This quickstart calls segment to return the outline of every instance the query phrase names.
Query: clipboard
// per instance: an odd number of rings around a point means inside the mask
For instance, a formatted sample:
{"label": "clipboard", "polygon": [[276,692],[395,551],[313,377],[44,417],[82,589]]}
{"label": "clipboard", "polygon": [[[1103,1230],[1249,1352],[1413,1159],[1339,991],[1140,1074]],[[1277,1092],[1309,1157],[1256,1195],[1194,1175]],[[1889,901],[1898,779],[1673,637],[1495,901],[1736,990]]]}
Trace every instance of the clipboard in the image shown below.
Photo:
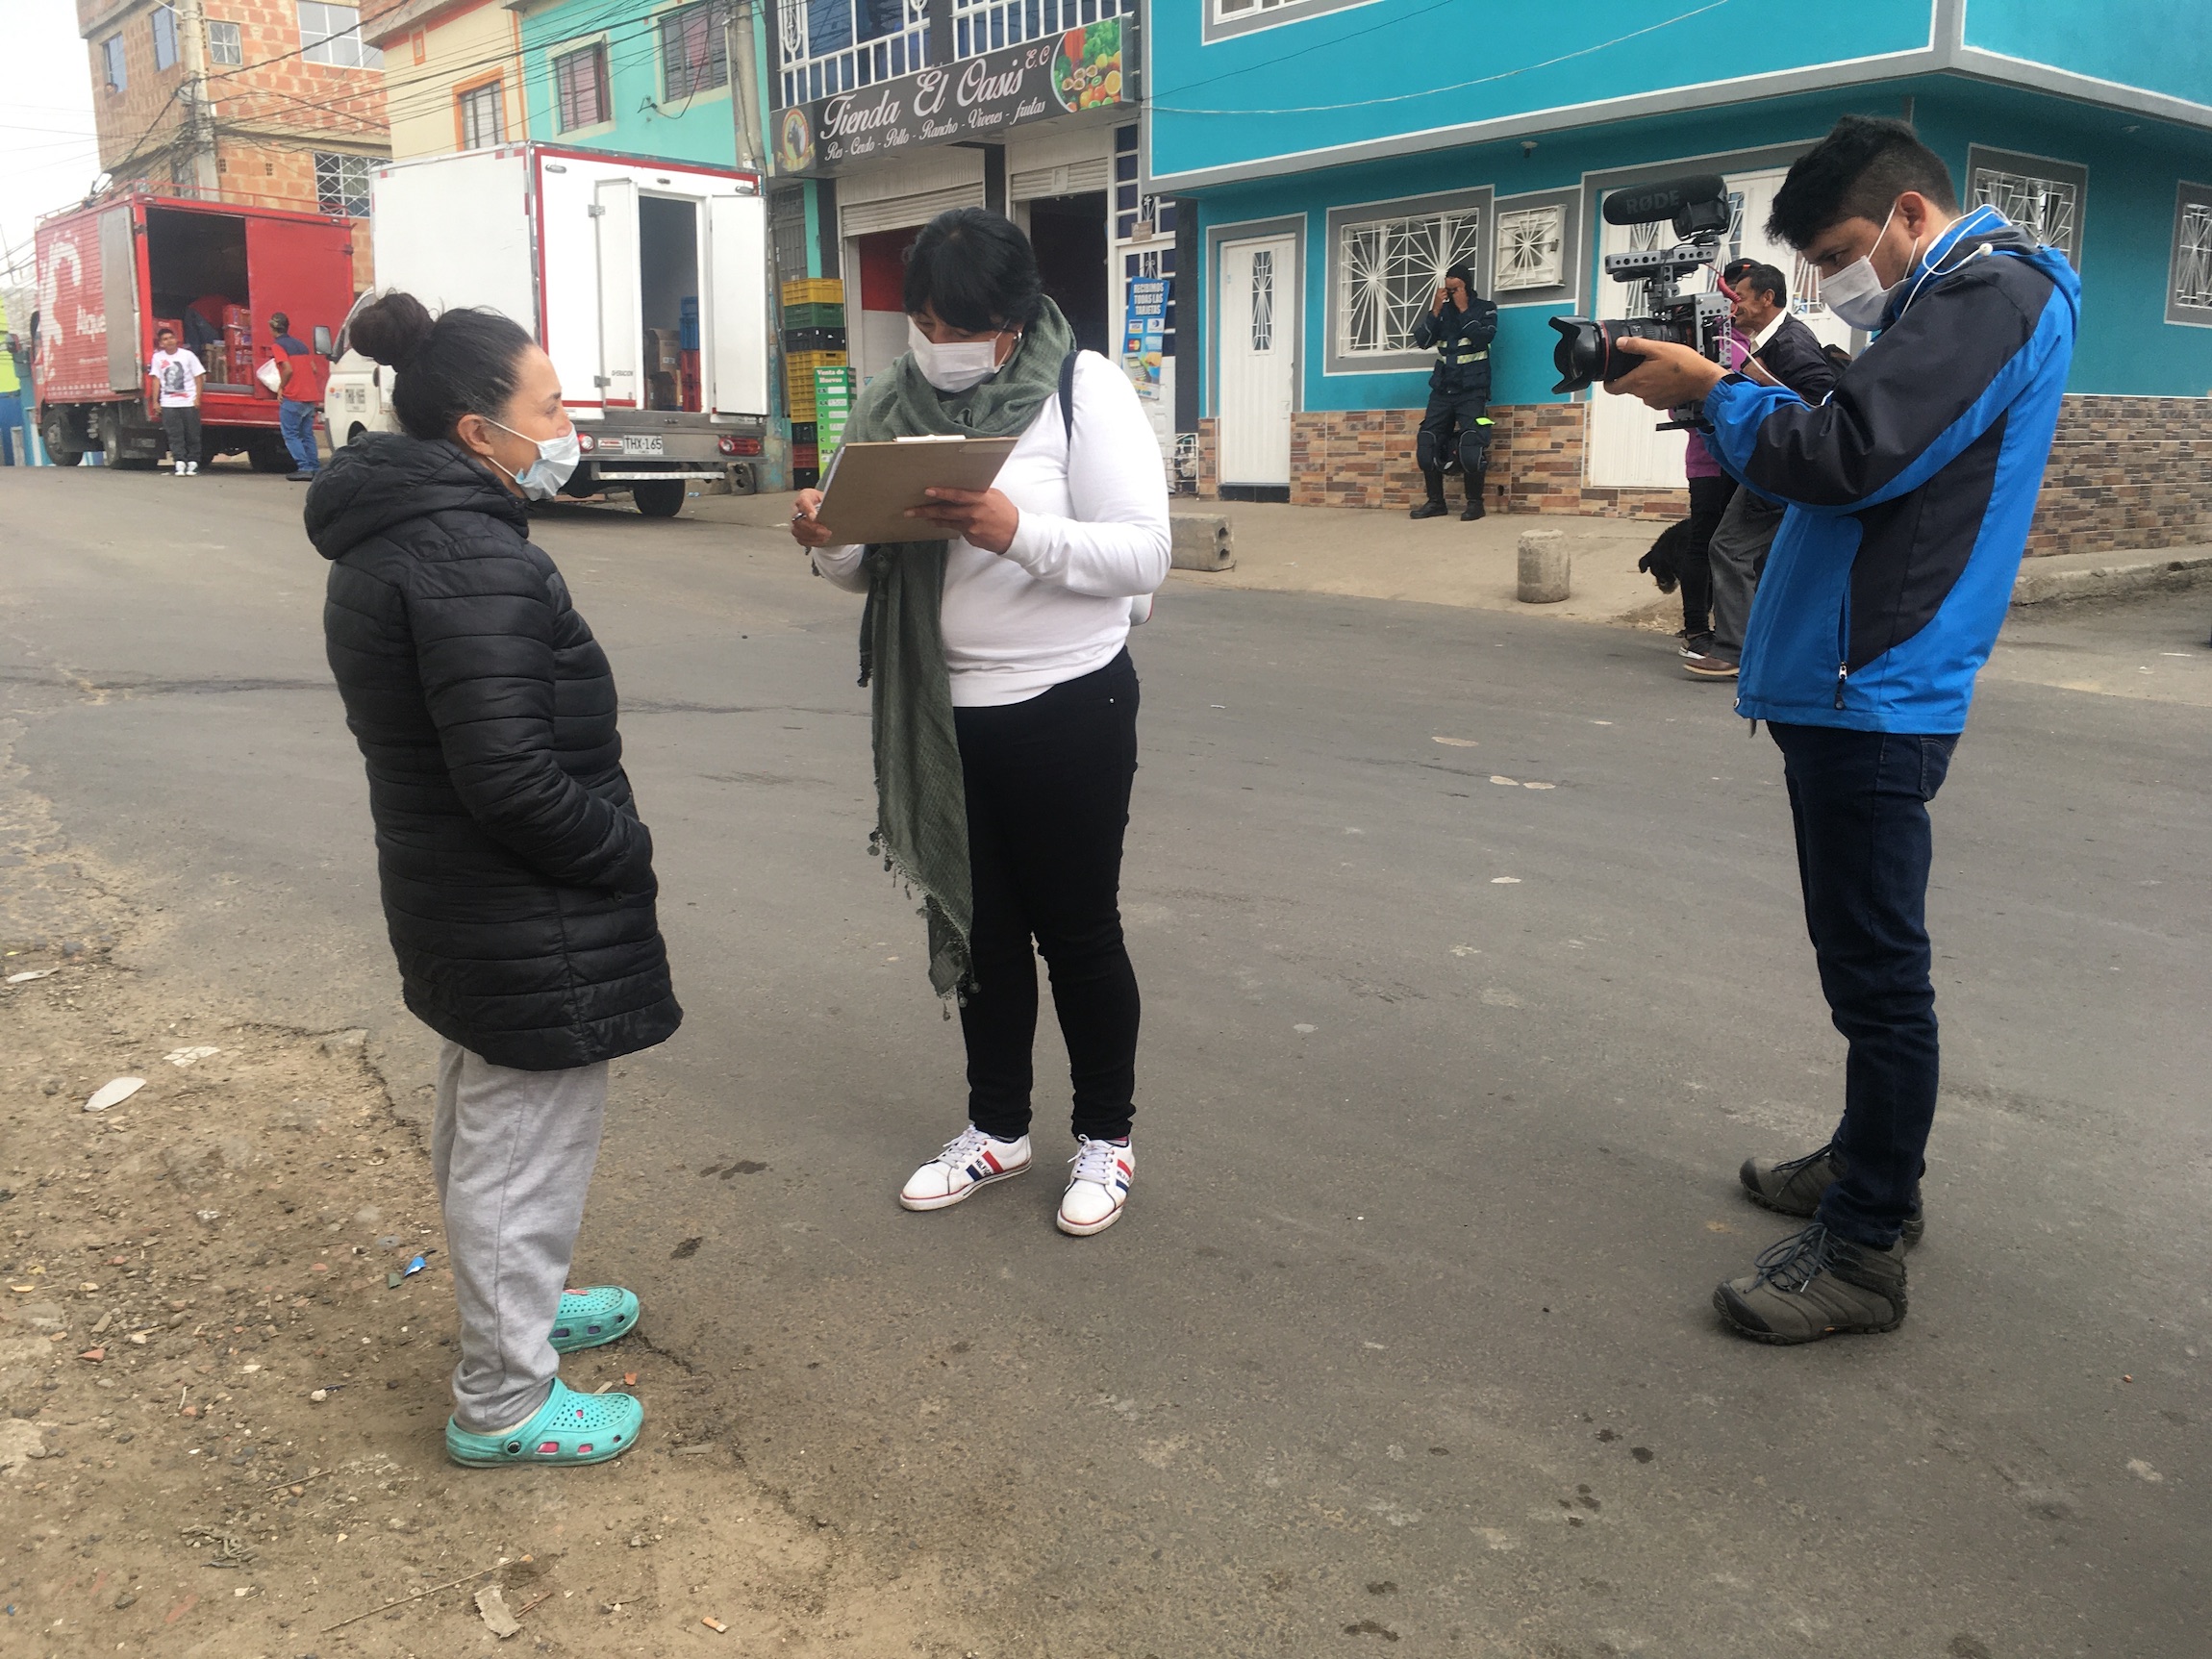
{"label": "clipboard", "polygon": [[934,525],[903,516],[908,510],[928,505],[928,488],[987,490],[1018,441],[1018,436],[988,438],[934,437],[844,444],[838,452],[821,486],[824,497],[815,516],[830,528],[833,544],[844,545],[933,540]]}

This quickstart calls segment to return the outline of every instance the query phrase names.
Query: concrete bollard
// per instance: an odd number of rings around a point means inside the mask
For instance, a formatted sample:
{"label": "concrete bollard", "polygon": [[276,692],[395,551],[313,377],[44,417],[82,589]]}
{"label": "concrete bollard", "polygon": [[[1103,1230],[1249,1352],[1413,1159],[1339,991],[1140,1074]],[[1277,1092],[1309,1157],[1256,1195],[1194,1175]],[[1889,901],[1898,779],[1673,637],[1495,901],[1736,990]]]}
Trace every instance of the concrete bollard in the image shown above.
{"label": "concrete bollard", "polygon": [[1172,568],[1219,573],[1235,568],[1229,519],[1223,515],[1200,513],[1170,512]]}
{"label": "concrete bollard", "polygon": [[1521,602],[1536,604],[1561,602],[1571,597],[1571,553],[1564,532],[1557,530],[1535,530],[1522,533],[1519,539],[1517,597]]}

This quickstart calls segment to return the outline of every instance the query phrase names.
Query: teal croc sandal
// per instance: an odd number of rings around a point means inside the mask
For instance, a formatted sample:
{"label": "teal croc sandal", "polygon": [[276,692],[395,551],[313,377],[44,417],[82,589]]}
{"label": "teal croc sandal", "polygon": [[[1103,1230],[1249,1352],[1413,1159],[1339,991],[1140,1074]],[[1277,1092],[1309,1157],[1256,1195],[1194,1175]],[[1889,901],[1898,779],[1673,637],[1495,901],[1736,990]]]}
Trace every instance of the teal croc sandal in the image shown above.
{"label": "teal croc sandal", "polygon": [[445,1431],[446,1449],[453,1462],[468,1467],[485,1468],[522,1464],[566,1466],[602,1463],[621,1455],[635,1445],[644,1418],[641,1404],[634,1396],[619,1393],[581,1395],[556,1379],[545,1404],[525,1423],[505,1435],[481,1435],[464,1429],[449,1419]]}
{"label": "teal croc sandal", "polygon": [[550,1340],[556,1351],[564,1354],[611,1343],[631,1332],[640,1315],[640,1301],[634,1293],[619,1287],[604,1286],[564,1292]]}

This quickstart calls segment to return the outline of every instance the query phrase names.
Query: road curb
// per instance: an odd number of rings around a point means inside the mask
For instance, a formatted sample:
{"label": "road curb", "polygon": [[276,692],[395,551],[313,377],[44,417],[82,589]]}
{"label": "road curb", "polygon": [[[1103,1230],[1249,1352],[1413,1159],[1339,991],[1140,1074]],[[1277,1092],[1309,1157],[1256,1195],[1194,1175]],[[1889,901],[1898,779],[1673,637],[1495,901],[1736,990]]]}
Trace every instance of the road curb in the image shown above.
{"label": "road curb", "polygon": [[2061,556],[2025,561],[2016,580],[2010,604],[2019,607],[2128,596],[2158,591],[2182,591],[2212,585],[2212,547],[2194,546],[2143,552]]}

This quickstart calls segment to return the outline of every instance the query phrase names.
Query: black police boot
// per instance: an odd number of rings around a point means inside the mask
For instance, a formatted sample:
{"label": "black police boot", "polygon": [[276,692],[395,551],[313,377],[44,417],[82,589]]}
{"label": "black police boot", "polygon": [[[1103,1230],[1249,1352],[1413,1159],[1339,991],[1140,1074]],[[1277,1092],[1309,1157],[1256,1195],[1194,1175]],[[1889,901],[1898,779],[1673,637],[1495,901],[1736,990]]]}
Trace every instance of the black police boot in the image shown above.
{"label": "black police boot", "polygon": [[1461,515],[1462,521],[1474,521],[1486,516],[1484,501],[1486,467],[1479,466],[1468,470],[1465,475],[1467,504]]}
{"label": "black police boot", "polygon": [[1442,471],[1423,468],[1426,487],[1426,500],[1410,510],[1409,517],[1418,520],[1445,515],[1448,511],[1445,498]]}

